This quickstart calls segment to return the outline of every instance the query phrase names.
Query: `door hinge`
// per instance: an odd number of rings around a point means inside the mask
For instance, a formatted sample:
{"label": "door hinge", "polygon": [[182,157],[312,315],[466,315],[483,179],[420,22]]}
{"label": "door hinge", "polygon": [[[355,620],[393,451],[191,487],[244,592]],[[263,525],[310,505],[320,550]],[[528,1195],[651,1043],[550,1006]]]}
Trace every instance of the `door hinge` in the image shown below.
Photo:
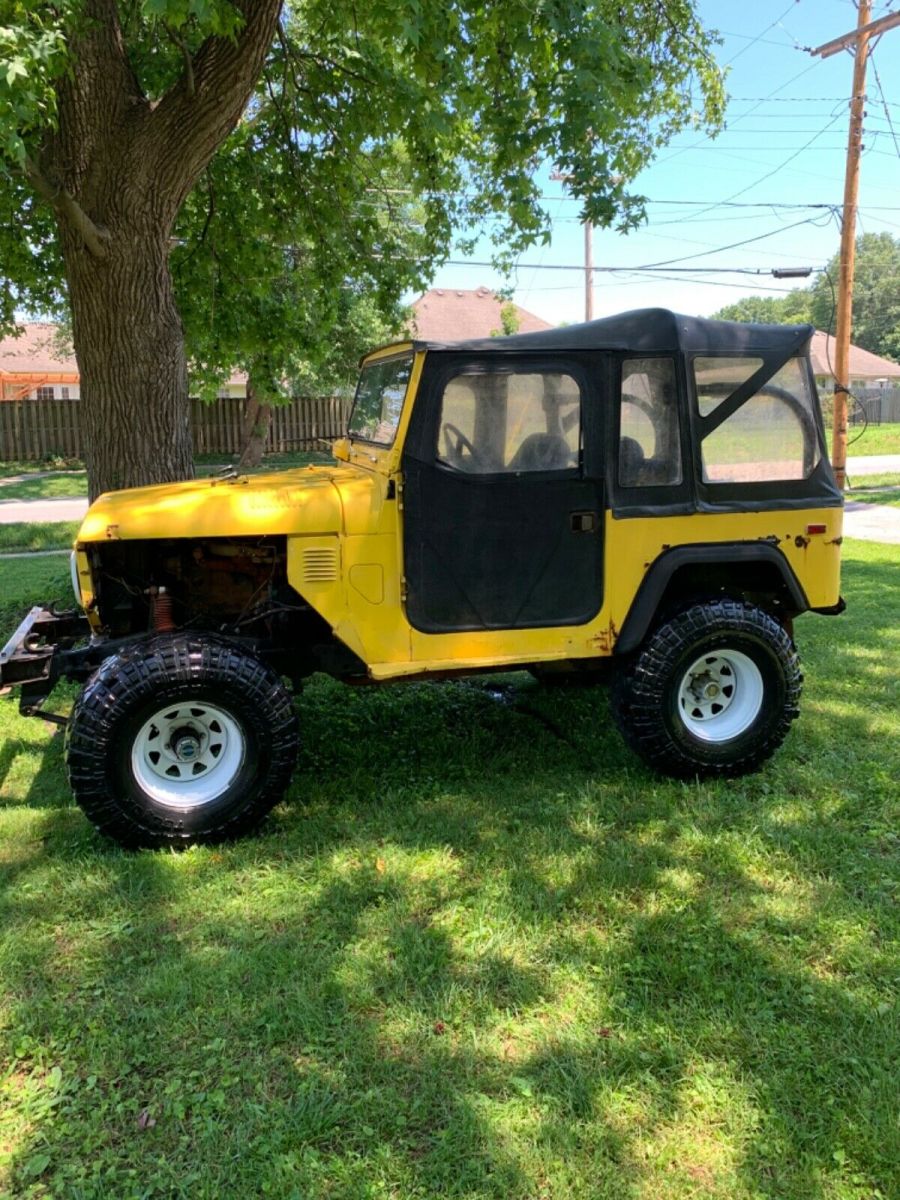
{"label": "door hinge", "polygon": [[408,588],[406,576],[401,576],[400,583],[400,595],[401,603],[405,603],[408,596]]}

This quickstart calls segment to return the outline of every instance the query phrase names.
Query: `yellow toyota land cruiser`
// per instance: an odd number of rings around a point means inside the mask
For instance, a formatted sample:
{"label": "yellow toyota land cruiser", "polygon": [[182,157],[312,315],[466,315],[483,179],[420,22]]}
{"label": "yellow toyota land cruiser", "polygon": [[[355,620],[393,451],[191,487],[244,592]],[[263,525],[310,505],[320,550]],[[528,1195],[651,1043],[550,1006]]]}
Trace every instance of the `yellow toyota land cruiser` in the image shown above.
{"label": "yellow toyota land cruiser", "polygon": [[67,725],[67,766],[74,795],[96,827],[125,845],[154,846],[233,836],[258,824],[289,784],[300,730],[289,685],[316,671],[375,684],[522,668],[544,675],[612,672],[612,712],[627,742],[655,769],[678,777],[738,775],[755,769],[781,745],[797,712],[802,682],[792,623],[801,612],[838,613],[842,498],[830,469],[808,348],[812,328],[723,323],[653,309],[539,333],[450,344],[407,342],[376,350],[364,359],[347,435],[333,445],[335,464],[143,488],[102,495],[84,518],[72,556],[77,611],[32,610],[1,655],[0,686],[19,686],[21,711],[36,715],[61,676],[85,682]]}

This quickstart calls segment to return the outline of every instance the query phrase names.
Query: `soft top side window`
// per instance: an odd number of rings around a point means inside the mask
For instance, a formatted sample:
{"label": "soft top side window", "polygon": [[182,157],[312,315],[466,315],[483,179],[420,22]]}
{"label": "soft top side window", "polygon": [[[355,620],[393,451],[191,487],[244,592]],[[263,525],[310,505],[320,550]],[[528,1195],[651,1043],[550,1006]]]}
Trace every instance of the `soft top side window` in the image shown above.
{"label": "soft top side window", "polygon": [[[749,483],[802,480],[810,476],[820,460],[814,399],[805,359],[792,357],[733,412],[701,438],[702,479],[706,483]],[[760,358],[697,357],[693,365],[700,417],[707,417],[743,383],[762,367]]]}
{"label": "soft top side window", "polygon": [[618,459],[618,482],[621,487],[638,487],[680,484],[682,471],[674,361],[670,358],[639,358],[623,360],[622,373]]}
{"label": "soft top side window", "polygon": [[521,473],[572,470],[579,466],[581,443],[581,390],[575,378],[568,373],[534,370],[517,372],[458,373],[447,382],[442,393],[436,460],[452,469],[471,474]]}

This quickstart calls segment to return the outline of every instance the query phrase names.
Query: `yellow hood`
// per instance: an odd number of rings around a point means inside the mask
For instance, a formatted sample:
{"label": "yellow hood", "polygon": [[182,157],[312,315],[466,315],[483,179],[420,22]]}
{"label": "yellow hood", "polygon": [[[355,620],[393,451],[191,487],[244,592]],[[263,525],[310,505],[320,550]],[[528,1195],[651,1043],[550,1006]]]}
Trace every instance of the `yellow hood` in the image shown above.
{"label": "yellow hood", "polygon": [[311,467],[252,476],[203,479],[124,490],[101,495],[90,508],[79,531],[78,542],[118,539],[188,538],[339,533],[343,527],[342,484],[359,484],[366,474],[353,467]]}

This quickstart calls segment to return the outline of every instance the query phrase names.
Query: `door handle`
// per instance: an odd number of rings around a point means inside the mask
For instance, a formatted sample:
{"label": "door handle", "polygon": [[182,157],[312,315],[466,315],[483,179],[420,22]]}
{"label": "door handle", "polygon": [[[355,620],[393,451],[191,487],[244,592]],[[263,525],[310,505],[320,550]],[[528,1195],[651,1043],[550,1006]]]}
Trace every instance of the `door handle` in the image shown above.
{"label": "door handle", "polygon": [[570,528],[572,532],[581,533],[593,533],[597,531],[599,525],[598,516],[595,512],[589,511],[578,511],[570,514]]}

